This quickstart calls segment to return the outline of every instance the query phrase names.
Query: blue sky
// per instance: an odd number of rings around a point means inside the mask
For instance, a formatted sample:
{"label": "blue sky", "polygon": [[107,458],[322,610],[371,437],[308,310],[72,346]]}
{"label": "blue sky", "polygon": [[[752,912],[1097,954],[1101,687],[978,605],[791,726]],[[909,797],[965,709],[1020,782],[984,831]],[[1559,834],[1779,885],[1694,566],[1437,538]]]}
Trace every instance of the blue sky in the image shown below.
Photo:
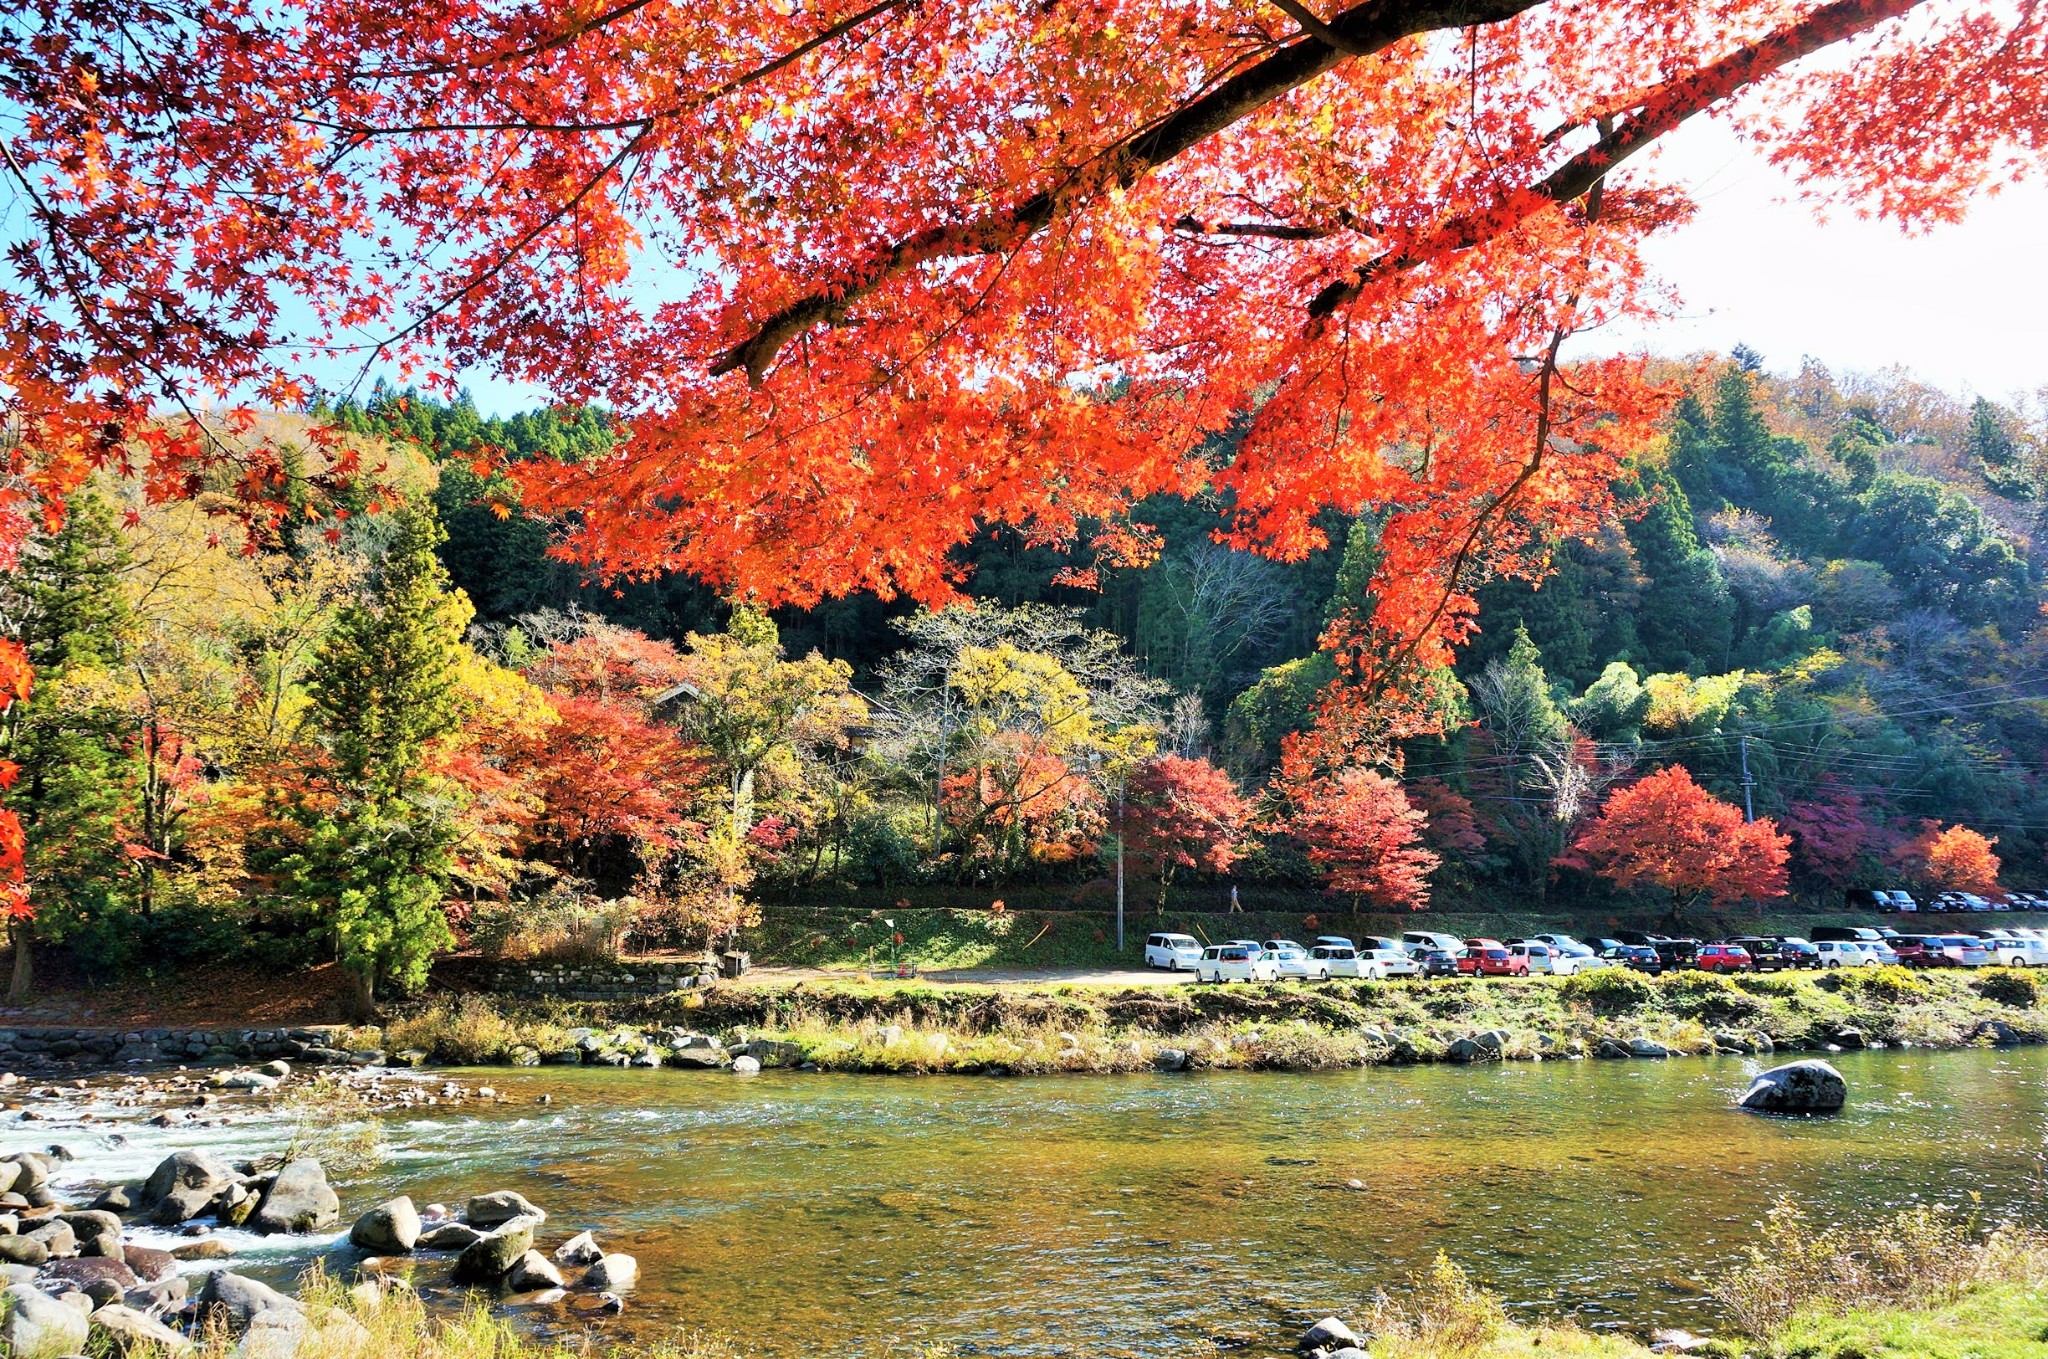
{"label": "blue sky", "polygon": [[[1940,387],[2000,399],[2048,388],[2048,186],[2033,182],[1976,203],[1967,221],[1917,236],[1837,211],[1827,222],[1798,200],[1797,187],[1717,123],[1697,122],[1678,131],[1660,151],[1660,173],[1690,186],[1701,208],[1693,223],[1650,244],[1648,254],[1661,276],[1678,288],[1684,303],[1681,315],[1649,330],[1609,333],[1587,341],[1587,352],[1640,347],[1673,355],[1749,344],[1773,371],[1792,372],[1810,354],[1838,373],[1902,366]],[[483,410],[503,414],[542,403],[540,392],[473,371],[465,378]]]}

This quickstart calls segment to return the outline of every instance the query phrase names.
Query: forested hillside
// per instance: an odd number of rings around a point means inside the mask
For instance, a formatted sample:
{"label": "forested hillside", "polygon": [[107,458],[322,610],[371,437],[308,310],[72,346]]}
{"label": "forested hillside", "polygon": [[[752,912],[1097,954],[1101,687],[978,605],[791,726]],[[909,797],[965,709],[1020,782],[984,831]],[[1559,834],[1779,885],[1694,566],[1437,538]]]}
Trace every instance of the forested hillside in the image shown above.
{"label": "forested hillside", "polygon": [[[979,607],[931,614],[868,596],[769,616],[680,578],[595,583],[549,555],[552,529],[519,513],[486,455],[598,457],[613,439],[601,413],[538,412],[500,420],[403,392],[272,420],[262,433],[315,475],[334,452],[308,436],[311,418],[338,422],[406,499],[248,529],[196,505],[150,506],[135,485],[104,478],[28,550],[3,605],[39,676],[33,698],[7,712],[4,742],[24,776],[5,798],[24,818],[35,931],[95,974],[221,956],[342,957],[365,987],[414,985],[447,948],[692,947],[751,927],[761,900],[885,904],[903,892],[978,907],[1015,890],[1093,903],[1121,853],[1139,905],[1198,884],[1283,884],[1378,906],[1601,903],[1659,911],[1874,882],[1971,887],[2036,883],[2048,834],[2041,567],[2044,449],[2039,412],[1953,398],[1897,376],[1839,382],[1813,364],[1787,379],[1740,355],[1672,375],[1689,387],[1662,440],[1632,454],[1620,493],[1630,513],[1591,542],[1558,542],[1546,581],[1485,583],[1477,638],[1433,685],[1443,734],[1406,741],[1397,760],[1310,779],[1287,752],[1337,668],[1316,642],[1332,616],[1363,605],[1377,545],[1374,520],[1327,520],[1328,549],[1285,564],[1219,546],[1220,505],[1175,501],[1148,506],[1159,549],[1151,566],[1115,569],[992,533],[958,563]],[[1692,869],[1647,868],[1651,849]]]}

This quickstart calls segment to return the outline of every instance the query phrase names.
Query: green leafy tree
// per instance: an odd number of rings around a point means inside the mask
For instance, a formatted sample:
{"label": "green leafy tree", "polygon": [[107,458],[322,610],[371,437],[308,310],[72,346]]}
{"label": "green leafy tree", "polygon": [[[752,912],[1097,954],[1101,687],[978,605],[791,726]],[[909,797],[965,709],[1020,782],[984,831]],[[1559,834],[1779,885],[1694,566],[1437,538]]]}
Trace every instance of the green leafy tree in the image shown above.
{"label": "green leafy tree", "polygon": [[0,719],[0,754],[22,767],[21,780],[4,795],[25,829],[26,880],[34,913],[10,920],[14,969],[9,995],[18,1004],[33,990],[33,951],[36,938],[71,941],[85,966],[97,972],[124,962],[134,943],[131,921],[133,859],[123,851],[136,816],[133,762],[127,748],[132,729],[121,669],[134,645],[134,623],[121,580],[131,561],[117,526],[114,508],[101,494],[90,490],[74,498],[62,526],[27,543],[20,568],[0,590],[0,612],[38,672],[30,700],[12,705]]}
{"label": "green leafy tree", "polygon": [[437,756],[462,723],[462,637],[473,613],[466,597],[452,588],[435,552],[444,538],[430,507],[410,505],[391,516],[396,532],[363,597],[342,608],[315,661],[307,687],[326,758],[315,794],[304,801],[308,839],[286,865],[293,893],[319,908],[335,939],[338,954],[356,980],[360,1007],[368,1012],[384,982],[410,990],[423,982],[434,955],[454,943],[442,910],[453,868],[462,795],[439,771]]}
{"label": "green leafy tree", "polygon": [[1629,539],[1648,582],[1643,592],[1637,628],[1645,658],[1655,670],[1719,670],[1726,662],[1732,642],[1734,603],[1711,553],[1700,543],[1686,493],[1669,473],[1650,464],[1639,468],[1637,502],[1643,512],[1626,526]]}

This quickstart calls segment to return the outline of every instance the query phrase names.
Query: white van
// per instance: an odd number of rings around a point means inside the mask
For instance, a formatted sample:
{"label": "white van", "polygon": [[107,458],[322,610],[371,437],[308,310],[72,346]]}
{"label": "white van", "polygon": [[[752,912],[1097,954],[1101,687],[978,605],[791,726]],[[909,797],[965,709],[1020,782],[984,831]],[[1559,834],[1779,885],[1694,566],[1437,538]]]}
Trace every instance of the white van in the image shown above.
{"label": "white van", "polygon": [[1203,952],[1201,944],[1193,937],[1185,934],[1158,933],[1147,936],[1144,952],[1144,959],[1147,967],[1177,972],[1194,969],[1201,959]]}
{"label": "white van", "polygon": [[1413,931],[1402,934],[1401,948],[1411,955],[1440,950],[1455,954],[1461,953],[1465,946],[1464,940],[1460,937],[1438,932]]}
{"label": "white van", "polygon": [[1271,956],[1259,952],[1255,946],[1248,948],[1241,945],[1218,945],[1204,949],[1196,966],[1197,982],[1256,981],[1278,981],[1278,965]]}

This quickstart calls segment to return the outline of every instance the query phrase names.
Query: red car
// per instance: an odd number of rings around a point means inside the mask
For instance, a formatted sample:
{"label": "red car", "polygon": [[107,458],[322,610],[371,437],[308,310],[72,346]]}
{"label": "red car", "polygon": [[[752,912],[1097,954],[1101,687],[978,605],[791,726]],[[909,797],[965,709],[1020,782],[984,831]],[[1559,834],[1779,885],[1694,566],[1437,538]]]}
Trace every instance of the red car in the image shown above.
{"label": "red car", "polygon": [[1695,961],[1697,967],[1704,971],[1722,973],[1755,970],[1755,960],[1745,948],[1731,944],[1706,944],[1699,948]]}
{"label": "red car", "polygon": [[1499,941],[1484,939],[1471,939],[1459,957],[1458,967],[1461,974],[1483,976],[1528,976],[1528,963],[1526,957],[1516,957]]}

